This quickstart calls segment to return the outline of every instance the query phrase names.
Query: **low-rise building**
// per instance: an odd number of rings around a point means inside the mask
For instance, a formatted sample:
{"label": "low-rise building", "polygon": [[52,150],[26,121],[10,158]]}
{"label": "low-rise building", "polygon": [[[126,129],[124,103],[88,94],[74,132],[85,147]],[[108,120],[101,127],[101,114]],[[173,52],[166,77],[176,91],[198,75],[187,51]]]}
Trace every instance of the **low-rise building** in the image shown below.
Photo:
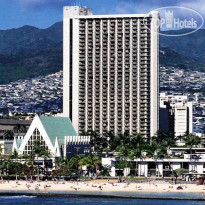
{"label": "low-rise building", "polygon": [[60,158],[64,157],[69,158],[77,154],[81,154],[85,155],[89,154],[90,150],[90,136],[77,136],[77,135],[69,118],[65,117],[60,117],[40,116],[40,117],[36,115],[31,124],[24,138],[15,138],[14,141],[12,151],[16,150],[19,154],[23,154],[30,155],[33,151],[35,142],[38,141],[40,142],[40,146],[49,151],[52,158]]}
{"label": "low-rise building", "polygon": [[[136,164],[134,169],[132,170],[129,166],[120,171],[125,175],[123,176],[128,176],[134,173],[134,172],[137,173],[137,176],[151,177],[156,176],[161,177],[165,177],[172,176],[173,172],[178,169],[183,169],[187,171],[187,173],[198,174],[204,175],[205,173],[205,148],[192,148],[193,154],[187,154],[189,148],[173,148],[169,150],[171,158],[147,158],[146,156],[139,159],[140,158],[131,161]],[[104,166],[108,166],[111,168],[110,175],[114,177],[118,175],[119,171],[116,167],[117,162],[121,160],[120,159],[116,157],[112,157],[110,158],[102,158],[102,165]]]}
{"label": "low-rise building", "polygon": [[[6,119],[0,119],[0,139],[3,139],[4,133],[8,131],[14,131],[14,135],[21,135],[19,136],[25,135],[26,131],[29,127],[31,123],[31,121],[29,120],[22,120]],[[19,126],[23,126],[25,129],[25,131],[18,130],[14,130],[15,127],[19,125]]]}

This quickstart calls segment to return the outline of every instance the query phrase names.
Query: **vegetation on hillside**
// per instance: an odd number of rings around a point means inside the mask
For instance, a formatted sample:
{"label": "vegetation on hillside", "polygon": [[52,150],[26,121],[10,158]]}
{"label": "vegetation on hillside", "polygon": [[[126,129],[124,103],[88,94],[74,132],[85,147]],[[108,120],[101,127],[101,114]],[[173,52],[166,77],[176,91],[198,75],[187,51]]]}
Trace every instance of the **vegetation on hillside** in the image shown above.
{"label": "vegetation on hillside", "polygon": [[[0,32],[0,84],[4,84],[21,79],[29,79],[33,77],[45,75],[56,72],[62,69],[63,65],[63,45],[62,41],[63,31],[63,26],[62,22],[59,22],[46,29],[40,29],[29,26],[25,26],[16,29],[2,30]],[[161,53],[160,58],[160,66],[173,66],[188,69],[201,71],[205,71],[204,48],[205,50],[205,30],[201,30],[186,36],[174,37],[160,36],[160,50],[164,52],[164,54]],[[181,31],[173,31],[175,35]]]}

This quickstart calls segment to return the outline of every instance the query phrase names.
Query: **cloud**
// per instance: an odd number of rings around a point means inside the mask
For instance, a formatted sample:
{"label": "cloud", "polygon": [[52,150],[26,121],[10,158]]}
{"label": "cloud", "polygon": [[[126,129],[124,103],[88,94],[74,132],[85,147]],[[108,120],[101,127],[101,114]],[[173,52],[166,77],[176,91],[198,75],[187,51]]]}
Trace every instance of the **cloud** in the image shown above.
{"label": "cloud", "polygon": [[[177,6],[181,7],[190,8],[196,11],[200,14],[205,18],[205,1],[203,0],[194,0],[196,1],[190,0],[169,0],[171,1],[165,0],[119,0],[117,4],[115,6],[113,11],[110,12],[119,14],[134,13],[147,13],[151,11],[162,7]],[[192,16],[196,21],[197,19],[197,24],[200,25],[204,22],[203,21],[196,13],[190,12],[190,10],[181,9],[178,9],[174,10],[174,15],[181,18],[182,19],[186,19],[190,20]],[[161,15],[162,17],[164,14],[163,12],[164,10],[163,9],[158,11],[162,12]]]}
{"label": "cloud", "polygon": [[149,8],[146,4],[142,3],[144,1],[139,2],[129,1],[120,1],[118,5],[116,5],[114,13],[120,14],[133,13],[146,13],[155,8],[154,5],[150,5]]}
{"label": "cloud", "polygon": [[[97,10],[100,10],[103,14],[110,13],[116,13],[120,14],[127,13],[146,13],[157,8],[169,6],[182,6],[192,8],[202,14],[205,15],[205,4],[204,0],[150,0],[115,0],[116,3],[111,3],[111,6],[106,5],[106,1],[104,6],[100,6],[103,8]],[[12,0],[20,3],[23,9],[31,9],[38,10],[51,8],[58,9],[62,9],[63,6],[68,5],[74,5],[75,2],[87,2],[84,0],[32,0]],[[102,0],[90,0],[90,2],[95,1],[95,5],[99,4],[102,5]]]}
{"label": "cloud", "polygon": [[185,7],[190,8],[198,12],[204,16],[205,16],[205,4],[204,0],[196,0],[198,1],[186,2],[181,2],[180,6],[184,6]]}
{"label": "cloud", "polygon": [[73,0],[17,0],[24,9],[38,9],[53,8],[60,9],[58,8],[62,9],[62,6],[69,5],[73,3]]}
{"label": "cloud", "polygon": [[167,0],[119,0],[119,4],[116,7],[116,12],[121,13],[132,13],[136,12],[141,13],[156,9],[161,7],[172,6],[181,6],[188,7],[194,9],[199,12],[205,13],[205,4],[204,0],[169,0],[171,1]]}

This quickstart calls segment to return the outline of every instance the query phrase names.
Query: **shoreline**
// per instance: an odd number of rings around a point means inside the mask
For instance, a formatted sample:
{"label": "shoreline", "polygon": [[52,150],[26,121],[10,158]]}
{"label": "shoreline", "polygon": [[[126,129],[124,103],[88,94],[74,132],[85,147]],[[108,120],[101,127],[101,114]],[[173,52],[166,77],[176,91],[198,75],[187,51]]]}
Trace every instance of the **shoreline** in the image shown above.
{"label": "shoreline", "polygon": [[[97,193],[92,194],[78,193],[69,193],[45,192],[36,192],[20,191],[22,192],[16,191],[1,191],[0,193],[0,197],[7,196],[24,196],[43,197],[73,197],[98,198],[113,198],[132,199],[138,199],[157,200],[166,200],[175,201],[173,200],[182,201],[205,201],[205,198],[195,197],[186,197],[168,196],[163,196],[165,197],[155,195],[153,196],[138,196],[122,195],[118,195],[106,194],[108,195],[102,194],[98,195]],[[195,194],[197,193],[192,192]],[[146,193],[149,194],[149,192]]]}
{"label": "shoreline", "polygon": [[[39,182],[35,181],[0,181],[0,196],[23,196],[52,197],[92,197],[99,198],[97,197],[108,198],[116,198],[139,199],[146,199],[169,200],[190,200],[205,201],[205,186],[201,185],[191,184],[182,185],[179,184],[173,185],[168,182],[162,181],[157,181],[137,183],[121,183],[102,181],[103,180],[98,181],[94,180],[95,181],[83,182],[71,182],[65,181],[61,182],[55,181],[43,181]],[[182,189],[178,189],[179,185]]]}

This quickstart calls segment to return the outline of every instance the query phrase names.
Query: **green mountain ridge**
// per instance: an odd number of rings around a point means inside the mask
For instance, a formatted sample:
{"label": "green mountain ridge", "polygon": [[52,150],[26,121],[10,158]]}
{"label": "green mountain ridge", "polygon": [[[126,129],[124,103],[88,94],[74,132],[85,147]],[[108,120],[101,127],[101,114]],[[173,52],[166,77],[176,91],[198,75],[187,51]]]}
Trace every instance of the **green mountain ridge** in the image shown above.
{"label": "green mountain ridge", "polygon": [[[205,62],[204,53],[205,55],[205,31],[204,29],[200,29],[200,30],[190,34],[182,36],[167,36],[161,35],[160,38],[160,47],[163,48],[165,47],[173,50],[181,55],[182,55],[193,58],[202,62]],[[187,29],[181,29],[183,30],[162,32],[163,34],[167,34],[177,35],[181,33],[185,33],[194,31],[195,30]]]}
{"label": "green mountain ridge", "polygon": [[179,53],[167,47],[165,48],[160,48],[160,66],[162,66],[179,67],[180,69],[189,70],[195,70],[203,72],[205,72],[205,63],[202,62],[194,58],[189,57]]}
{"label": "green mountain ridge", "polygon": [[56,44],[62,43],[62,34],[63,30],[62,26],[62,22],[59,22],[50,27],[46,29],[39,29],[35,27],[29,26],[24,26],[20,28],[16,29],[2,30],[0,30],[0,53],[7,54],[14,54],[20,52],[28,52],[33,50],[40,49],[40,50],[52,48]]}
{"label": "green mountain ridge", "polygon": [[[63,23],[59,22],[46,29],[41,29],[30,26],[25,26],[16,29],[0,30],[0,84],[4,84],[21,79],[27,79],[42,75],[47,75],[62,70],[63,64]],[[205,61],[204,57],[205,49],[205,30],[200,30],[194,33],[184,36],[174,37],[160,36],[160,66],[173,66],[188,69],[205,71]],[[183,31],[170,31],[177,34]]]}
{"label": "green mountain ridge", "polygon": [[57,72],[62,69],[63,54],[62,47],[62,33],[63,31],[62,22],[59,22],[50,27],[46,29],[39,29],[35,27],[29,26],[24,26],[18,29],[0,30],[0,84],[4,84],[21,79],[29,79],[36,76],[45,75]]}

